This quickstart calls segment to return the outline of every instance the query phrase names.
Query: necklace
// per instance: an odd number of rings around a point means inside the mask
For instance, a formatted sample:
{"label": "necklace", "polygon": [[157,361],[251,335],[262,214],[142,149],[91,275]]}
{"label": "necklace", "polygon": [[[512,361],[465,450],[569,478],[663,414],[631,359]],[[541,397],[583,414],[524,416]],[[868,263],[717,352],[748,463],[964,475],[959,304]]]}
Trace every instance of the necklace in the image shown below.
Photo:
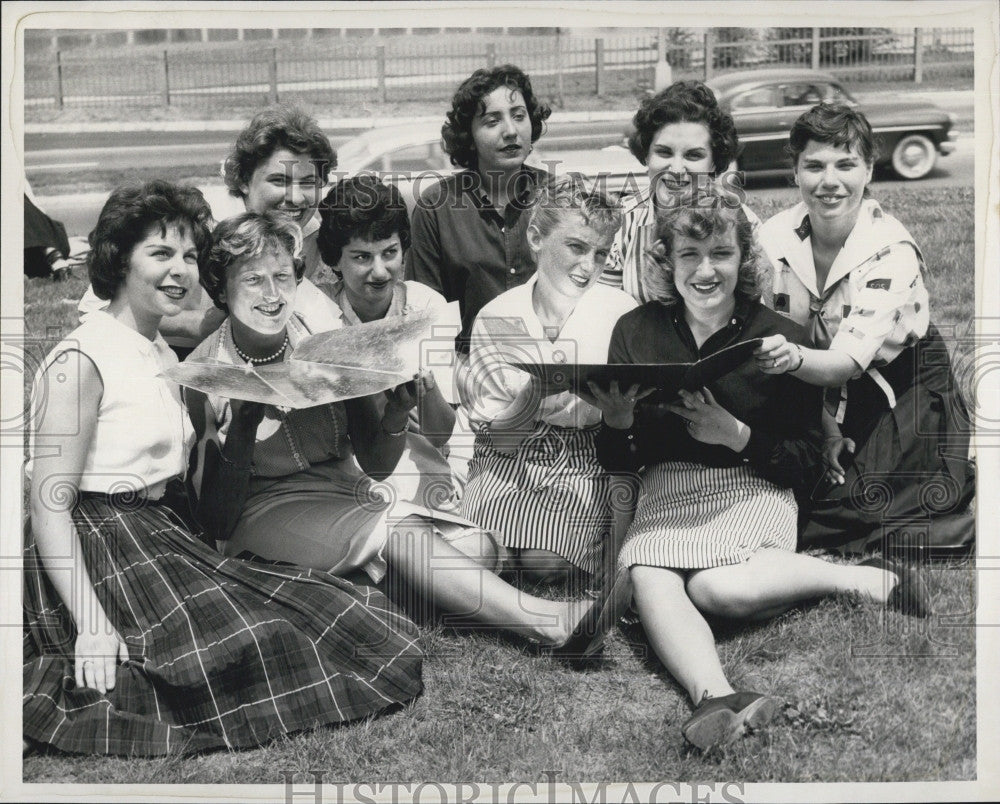
{"label": "necklace", "polygon": [[289,343],[288,335],[286,333],[282,344],[276,352],[268,356],[260,358],[253,358],[242,351],[233,338],[233,345],[239,357],[251,365],[259,365],[271,362],[281,356],[285,351]]}

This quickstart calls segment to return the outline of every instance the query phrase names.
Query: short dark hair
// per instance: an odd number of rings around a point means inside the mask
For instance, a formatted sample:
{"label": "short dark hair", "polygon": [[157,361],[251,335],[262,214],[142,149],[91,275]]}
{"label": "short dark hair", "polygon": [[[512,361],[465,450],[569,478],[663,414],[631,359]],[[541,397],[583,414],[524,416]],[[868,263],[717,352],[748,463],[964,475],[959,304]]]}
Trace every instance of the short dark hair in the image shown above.
{"label": "short dark hair", "polygon": [[850,150],[856,149],[870,167],[878,156],[875,138],[869,122],[863,113],[843,103],[837,102],[825,102],[814,106],[799,116],[791,128],[787,150],[792,160],[792,167],[796,166],[798,158],[805,149],[810,140]]}
{"label": "short dark hair", "polygon": [[376,174],[362,173],[337,182],[330,190],[320,205],[320,226],[317,237],[318,249],[324,263],[339,274],[335,267],[340,261],[343,249],[354,237],[369,241],[385,240],[397,233],[404,251],[410,244],[410,224],[406,205],[400,190],[394,185],[381,182]]}
{"label": "short dark hair", "polygon": [[302,242],[301,230],[296,224],[279,215],[248,211],[224,220],[217,225],[212,235],[210,249],[206,259],[200,265],[200,276],[201,282],[216,306],[229,314],[229,308],[222,298],[222,294],[225,289],[228,270],[237,262],[262,254],[266,249],[282,248],[292,257],[296,280],[301,282],[305,269],[304,261],[300,257]]}
{"label": "short dark hair", "polygon": [[531,143],[536,142],[543,133],[545,120],[552,114],[550,107],[537,101],[529,77],[515,65],[505,64],[489,69],[478,69],[458,87],[452,99],[452,107],[442,128],[444,150],[449,154],[452,164],[465,168],[474,169],[478,166],[478,157],[472,134],[472,123],[475,116],[483,111],[483,98],[501,86],[521,92],[531,123]]}
{"label": "short dark hair", "polygon": [[145,183],[123,185],[113,191],[102,209],[95,227],[89,234],[90,250],[87,263],[90,281],[96,297],[106,300],[113,299],[123,284],[130,267],[129,261],[134,248],[157,226],[164,235],[168,226],[177,226],[180,231],[185,233],[189,231],[198,253],[199,267],[204,261],[210,244],[212,220],[211,209],[200,190],[194,187],[181,186],[162,180],[153,180]]}
{"label": "short dark hair", "polygon": [[277,150],[282,148],[299,155],[308,155],[319,169],[323,182],[327,181],[330,171],[337,167],[336,153],[315,119],[295,106],[275,105],[259,111],[240,133],[223,164],[223,176],[230,195],[240,198],[245,196],[242,186],[249,183],[255,170]]}
{"label": "short dark hair", "polygon": [[657,239],[646,253],[646,269],[643,273],[642,284],[647,297],[672,307],[681,301],[674,280],[673,249],[676,236],[681,235],[702,241],[716,234],[720,234],[734,227],[740,258],[735,294],[736,300],[756,301],[761,297],[760,253],[754,241],[753,226],[742,207],[729,207],[713,185],[697,194],[686,203],[657,211],[655,227]]}
{"label": "short dark hair", "polygon": [[738,138],[735,124],[731,116],[720,107],[712,90],[702,82],[693,80],[675,82],[655,95],[643,100],[632,121],[634,129],[628,140],[629,150],[645,166],[652,142],[658,132],[667,124],[682,122],[701,123],[709,130],[714,170],[716,174],[726,170],[735,158],[738,148]]}

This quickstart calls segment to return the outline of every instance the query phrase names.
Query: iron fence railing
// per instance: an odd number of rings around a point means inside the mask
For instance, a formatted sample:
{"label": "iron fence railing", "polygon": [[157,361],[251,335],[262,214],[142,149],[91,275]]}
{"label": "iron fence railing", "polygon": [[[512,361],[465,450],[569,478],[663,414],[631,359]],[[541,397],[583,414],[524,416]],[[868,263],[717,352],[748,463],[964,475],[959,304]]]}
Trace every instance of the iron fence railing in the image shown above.
{"label": "iron fence railing", "polygon": [[459,35],[446,42],[427,42],[411,36],[385,39],[379,45],[358,41],[255,41],[170,49],[139,47],[121,50],[115,57],[93,58],[73,51],[45,53],[25,62],[25,104],[29,108],[75,105],[169,106],[244,105],[277,100],[314,102],[359,100],[367,104],[426,99],[439,100],[477,67],[512,62],[528,72],[539,95],[560,104],[566,96],[632,93],[651,88],[657,61],[665,57],[675,78],[706,78],[731,70],[797,66],[828,70],[849,81],[896,80],[919,82],[940,74],[971,76],[973,67],[973,29],[805,28],[716,28],[712,29],[660,29],[660,33],[588,37],[555,35],[499,36],[490,42],[466,41]]}

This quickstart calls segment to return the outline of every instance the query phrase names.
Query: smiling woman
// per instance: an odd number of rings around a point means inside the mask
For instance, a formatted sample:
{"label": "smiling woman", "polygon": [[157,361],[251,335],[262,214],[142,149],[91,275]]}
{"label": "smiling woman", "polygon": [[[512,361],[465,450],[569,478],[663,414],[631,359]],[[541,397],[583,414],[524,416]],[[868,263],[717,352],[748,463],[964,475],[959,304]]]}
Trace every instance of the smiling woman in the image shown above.
{"label": "smiling woman", "polygon": [[[601,282],[624,290],[641,303],[650,299],[645,290],[646,253],[656,240],[656,214],[687,203],[698,194],[708,192],[730,168],[738,148],[736,128],[732,117],[721,108],[711,88],[701,81],[678,81],[643,102],[633,118],[635,130],[629,138],[629,148],[635,158],[646,167],[650,182],[649,189],[626,201],[623,224],[615,239]],[[756,230],[760,220],[746,205],[742,205],[743,213]],[[735,195],[725,201],[732,206],[739,205],[739,197]]]}
{"label": "smiling woman", "polygon": [[612,526],[611,480],[597,463],[594,443],[601,414],[591,403],[567,391],[558,392],[539,386],[528,373],[511,366],[511,362],[562,363],[604,363],[612,328],[618,317],[635,307],[635,302],[624,292],[596,285],[620,219],[620,208],[600,193],[590,193],[571,181],[540,190],[532,210],[526,238],[538,261],[538,272],[525,284],[502,294],[481,309],[472,332],[467,391],[468,415],[478,430],[461,511],[469,518],[496,532],[516,556],[519,569],[529,578],[550,580],[569,572],[596,573]]}
{"label": "smiling woman", "polygon": [[774,309],[810,329],[814,348],[803,348],[776,336],[765,341],[758,356],[761,371],[772,374],[792,372],[805,382],[828,389],[824,416],[826,479],[815,491],[802,534],[803,544],[857,551],[897,542],[914,546],[905,523],[926,522],[925,547],[962,548],[974,539],[974,517],[967,509],[975,489],[974,467],[968,458],[970,435],[969,415],[952,372],[948,348],[930,318],[928,293],[923,278],[923,254],[907,228],[867,195],[876,153],[874,133],[866,117],[850,105],[834,103],[815,106],[795,120],[789,141],[801,203],[772,217],[761,228],[761,240],[773,262]]}
{"label": "smiling woman", "polygon": [[113,191],[92,234],[89,270],[96,291],[111,300],[54,348],[36,379],[29,469],[31,517],[25,541],[24,735],[67,752],[143,756],[256,746],[281,734],[368,715],[419,694],[421,654],[414,644],[415,628],[377,592],[301,568],[263,567],[224,558],[202,542],[193,526],[182,483],[194,434],[178,389],[163,373],[178,361],[157,331],[161,317],[177,313],[208,252],[210,211],[199,190],[155,182]]}

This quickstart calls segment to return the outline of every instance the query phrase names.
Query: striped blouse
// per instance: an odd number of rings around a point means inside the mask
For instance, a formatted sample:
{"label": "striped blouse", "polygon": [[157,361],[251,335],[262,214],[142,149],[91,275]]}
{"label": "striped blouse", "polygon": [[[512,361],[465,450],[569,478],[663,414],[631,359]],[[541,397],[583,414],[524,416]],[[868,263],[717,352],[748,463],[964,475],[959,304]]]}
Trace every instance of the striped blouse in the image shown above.
{"label": "striped blouse", "polygon": [[[623,224],[616,234],[604,269],[599,281],[603,284],[623,290],[642,304],[650,300],[644,289],[642,279],[645,266],[645,253],[656,240],[655,223],[655,208],[651,199],[652,187],[624,201]],[[757,215],[745,205],[741,206],[753,228],[755,243],[761,222]]]}

